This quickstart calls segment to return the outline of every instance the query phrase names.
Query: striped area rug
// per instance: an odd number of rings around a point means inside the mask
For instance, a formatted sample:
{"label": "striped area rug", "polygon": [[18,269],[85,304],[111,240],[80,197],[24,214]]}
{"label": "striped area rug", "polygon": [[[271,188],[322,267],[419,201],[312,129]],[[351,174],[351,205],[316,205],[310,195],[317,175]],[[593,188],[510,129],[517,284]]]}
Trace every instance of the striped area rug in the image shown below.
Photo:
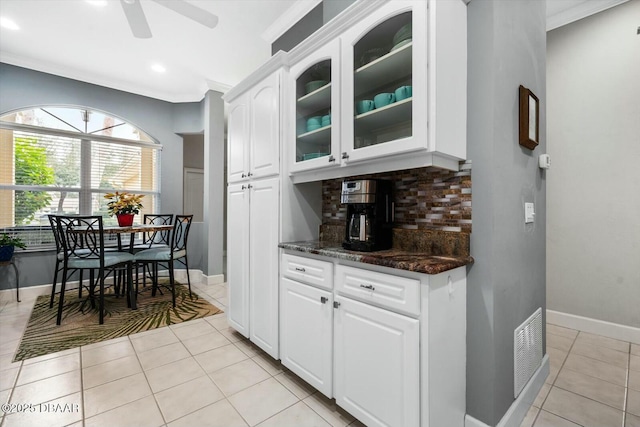
{"label": "striped area rug", "polygon": [[105,313],[104,324],[98,325],[98,310],[91,308],[84,291],[82,298],[78,298],[78,290],[70,290],[65,293],[62,322],[60,326],[56,326],[58,295],[53,308],[49,308],[49,295],[44,295],[37,298],[29,321],[13,360],[15,362],[119,337],[182,322],[221,313],[220,309],[194,293],[189,297],[188,287],[178,284],[176,288],[176,308],[172,308],[171,293],[167,289],[153,297],[148,287],[138,297],[138,310],[127,308],[126,297],[110,295],[105,295]]}

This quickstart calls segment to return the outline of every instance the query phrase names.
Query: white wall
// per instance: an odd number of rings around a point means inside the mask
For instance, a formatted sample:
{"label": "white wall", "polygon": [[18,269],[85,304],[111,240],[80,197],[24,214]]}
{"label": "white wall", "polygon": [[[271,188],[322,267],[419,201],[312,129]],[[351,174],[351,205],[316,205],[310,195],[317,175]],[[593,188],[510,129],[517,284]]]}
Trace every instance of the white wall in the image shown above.
{"label": "white wall", "polygon": [[640,1],[631,1],[549,32],[547,42],[547,137],[552,166],[548,172],[547,271],[547,309],[640,328],[640,35],[635,34],[640,23]]}

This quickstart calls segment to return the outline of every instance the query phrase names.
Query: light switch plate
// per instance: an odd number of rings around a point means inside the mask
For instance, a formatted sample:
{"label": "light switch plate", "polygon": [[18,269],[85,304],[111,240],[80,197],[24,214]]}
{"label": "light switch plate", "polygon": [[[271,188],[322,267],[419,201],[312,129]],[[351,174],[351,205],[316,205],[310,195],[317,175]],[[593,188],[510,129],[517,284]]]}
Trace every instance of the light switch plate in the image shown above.
{"label": "light switch plate", "polygon": [[534,207],[534,203],[527,203],[529,202],[525,203],[525,223],[533,223],[535,214]]}

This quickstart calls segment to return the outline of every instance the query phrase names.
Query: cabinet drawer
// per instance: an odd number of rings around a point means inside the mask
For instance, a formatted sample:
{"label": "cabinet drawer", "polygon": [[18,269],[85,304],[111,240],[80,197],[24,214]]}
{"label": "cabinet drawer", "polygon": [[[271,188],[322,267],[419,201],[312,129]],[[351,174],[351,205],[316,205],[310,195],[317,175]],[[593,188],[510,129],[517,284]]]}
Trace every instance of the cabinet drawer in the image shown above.
{"label": "cabinet drawer", "polygon": [[419,280],[406,278],[342,265],[337,265],[336,270],[336,290],[343,295],[351,296],[364,301],[371,302],[383,307],[417,316],[420,312],[420,301],[419,294],[420,284]]}
{"label": "cabinet drawer", "polygon": [[282,254],[282,275],[300,282],[326,289],[333,290],[333,264],[329,262],[318,260],[287,254]]}

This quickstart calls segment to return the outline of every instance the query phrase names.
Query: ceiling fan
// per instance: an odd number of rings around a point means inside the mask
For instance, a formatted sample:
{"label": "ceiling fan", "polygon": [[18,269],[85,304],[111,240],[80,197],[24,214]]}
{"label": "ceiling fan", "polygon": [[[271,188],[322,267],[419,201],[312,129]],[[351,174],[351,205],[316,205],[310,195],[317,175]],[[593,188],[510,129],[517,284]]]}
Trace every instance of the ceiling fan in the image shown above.
{"label": "ceiling fan", "polygon": [[[209,28],[214,28],[218,22],[217,16],[201,8],[188,3],[183,0],[151,0],[156,3]],[[133,34],[137,38],[151,38],[152,34],[144,13],[140,0],[120,0],[123,9]]]}

